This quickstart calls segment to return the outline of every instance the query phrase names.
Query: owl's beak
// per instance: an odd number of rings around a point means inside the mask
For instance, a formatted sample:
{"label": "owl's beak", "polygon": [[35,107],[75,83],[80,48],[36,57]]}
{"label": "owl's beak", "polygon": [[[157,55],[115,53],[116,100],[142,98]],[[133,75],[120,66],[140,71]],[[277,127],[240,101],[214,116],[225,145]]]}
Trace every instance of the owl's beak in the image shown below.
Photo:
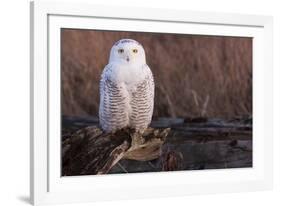
{"label": "owl's beak", "polygon": [[130,60],[130,59],[127,55],[126,60],[128,63]]}

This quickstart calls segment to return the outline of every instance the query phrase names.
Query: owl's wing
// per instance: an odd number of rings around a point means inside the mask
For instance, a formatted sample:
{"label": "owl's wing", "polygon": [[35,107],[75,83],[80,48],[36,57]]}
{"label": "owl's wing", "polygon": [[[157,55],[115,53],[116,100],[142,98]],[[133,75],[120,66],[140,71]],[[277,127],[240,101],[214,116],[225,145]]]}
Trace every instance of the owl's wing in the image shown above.
{"label": "owl's wing", "polygon": [[155,88],[154,81],[152,73],[150,69],[146,64],[143,69],[144,69],[146,76],[144,80],[138,84],[136,89],[131,95],[131,99],[130,103],[131,107],[130,120],[130,127],[134,128],[137,130],[142,131],[147,128],[151,121],[153,112],[154,104],[154,92]]}
{"label": "owl's wing", "polygon": [[101,78],[100,85],[100,99],[99,116],[100,124],[103,130],[107,132],[113,132],[124,127],[128,126],[129,118],[128,114],[129,112],[129,95],[123,84],[117,84],[110,80],[111,70],[110,65],[105,68]]}

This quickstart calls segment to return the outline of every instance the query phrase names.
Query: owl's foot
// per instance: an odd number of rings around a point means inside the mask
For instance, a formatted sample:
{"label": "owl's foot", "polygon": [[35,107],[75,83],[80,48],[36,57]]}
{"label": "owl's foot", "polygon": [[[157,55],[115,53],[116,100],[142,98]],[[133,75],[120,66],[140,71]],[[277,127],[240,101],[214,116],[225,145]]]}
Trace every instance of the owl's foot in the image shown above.
{"label": "owl's foot", "polygon": [[145,139],[142,137],[142,133],[138,132],[134,132],[131,136],[132,140],[131,145],[132,150],[134,148],[140,147],[139,146],[144,144],[145,143]]}

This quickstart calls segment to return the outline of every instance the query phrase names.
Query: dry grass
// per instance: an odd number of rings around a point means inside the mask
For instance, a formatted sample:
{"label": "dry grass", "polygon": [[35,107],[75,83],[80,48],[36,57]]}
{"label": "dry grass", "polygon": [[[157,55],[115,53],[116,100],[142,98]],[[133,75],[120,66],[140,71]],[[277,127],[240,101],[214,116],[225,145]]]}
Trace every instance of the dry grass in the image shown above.
{"label": "dry grass", "polygon": [[76,30],[64,29],[61,34],[62,40],[62,111],[64,115],[75,115],[79,116],[88,115],[97,115],[99,103],[99,81],[102,70],[107,63],[110,49],[114,42],[122,38],[131,38],[140,42],[145,48],[148,63],[154,75],[156,86],[156,91],[154,117],[164,116],[181,117],[207,116],[208,117],[229,117],[252,114],[252,39],[248,38],[205,36],[168,34],[139,33],[127,32],[113,32],[82,30]]}

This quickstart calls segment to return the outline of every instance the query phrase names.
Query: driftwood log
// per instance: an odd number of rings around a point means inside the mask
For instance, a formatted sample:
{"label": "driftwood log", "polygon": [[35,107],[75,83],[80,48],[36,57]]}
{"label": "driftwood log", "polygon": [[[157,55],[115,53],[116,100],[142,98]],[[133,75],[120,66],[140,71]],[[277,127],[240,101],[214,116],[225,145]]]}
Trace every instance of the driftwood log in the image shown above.
{"label": "driftwood log", "polygon": [[228,120],[200,118],[160,118],[152,122],[151,127],[146,130],[144,134],[139,134],[129,129],[125,129],[112,133],[107,134],[102,132],[98,125],[98,119],[93,117],[81,118],[63,116],[62,121],[62,175],[65,176],[116,173],[141,172],[186,170],[203,169],[210,169],[252,167],[252,121],[251,117],[236,118]]}

